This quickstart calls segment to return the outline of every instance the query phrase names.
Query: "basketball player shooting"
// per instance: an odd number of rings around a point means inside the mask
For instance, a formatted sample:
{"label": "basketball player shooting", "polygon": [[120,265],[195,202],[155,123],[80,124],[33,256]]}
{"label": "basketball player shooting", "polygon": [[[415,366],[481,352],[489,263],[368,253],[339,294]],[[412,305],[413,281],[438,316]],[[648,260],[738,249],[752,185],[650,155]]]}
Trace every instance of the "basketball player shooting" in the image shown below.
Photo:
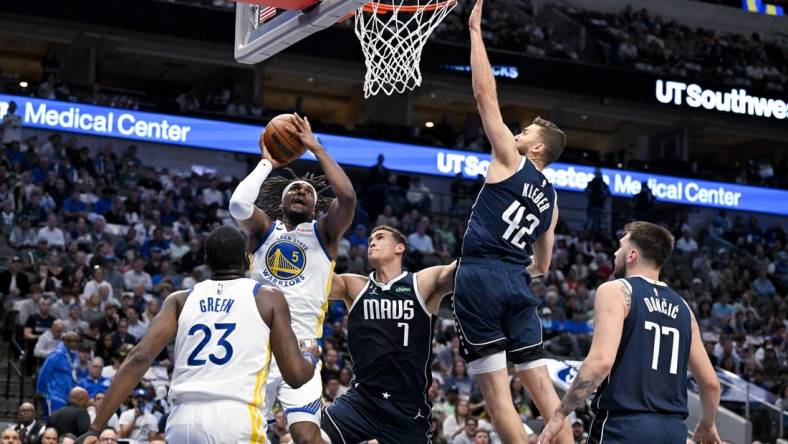
{"label": "basketball player shooting", "polygon": [[315,345],[302,352],[290,325],[289,310],[281,290],[243,277],[249,264],[243,249],[245,237],[235,228],[225,226],[215,229],[205,240],[205,261],[212,273],[212,278],[197,284],[190,290],[174,292],[165,299],[161,311],[153,320],[139,344],[132,349],[115,376],[88,432],[80,438],[80,443],[94,444],[111,416],[127,398],[140,381],[154,359],[171,340],[175,338],[174,370],[169,394],[172,410],[167,422],[166,440],[173,443],[191,443],[266,442],[266,421],[262,414],[263,402],[262,387],[269,369],[272,351],[284,379],[295,388],[313,379],[320,352]]}
{"label": "basketball player shooting", "polygon": [[592,403],[596,413],[589,429],[588,444],[632,444],[645,442],[659,444],[682,444],[686,442],[687,431],[684,421],[688,417],[687,398],[687,368],[691,369],[700,389],[701,417],[692,438],[698,444],[718,444],[720,440],[715,425],[717,409],[720,401],[720,386],[701,339],[699,329],[693,313],[682,297],[659,280],[660,270],[672,251],[674,238],[665,228],[646,222],[634,222],[627,225],[619,247],[615,253],[614,274],[617,280],[602,284],[595,293],[595,329],[590,350],[565,397],[538,439],[539,444],[552,443],[566,416],[584,405],[587,398],[601,385]]}
{"label": "basketball player shooting", "polygon": [[[483,394],[497,432],[504,443],[527,443],[527,437],[511,398],[507,368],[507,358],[514,363],[517,374],[547,422],[560,403],[545,366],[541,322],[537,313],[539,302],[529,289],[532,277],[544,274],[549,268],[558,213],[556,192],[541,171],[560,157],[565,145],[565,135],[556,125],[538,117],[515,136],[504,123],[499,107],[495,82],[481,34],[482,0],[477,0],[469,19],[473,89],[485,132],[492,146],[492,158],[483,187],[473,207],[463,242],[461,256],[456,275],[453,308],[460,344],[460,351]],[[562,444],[573,443],[569,423],[564,420],[559,437]]]}
{"label": "basketball player shooting", "polygon": [[354,380],[348,392],[338,397],[326,410],[322,420],[322,427],[334,443],[356,443],[375,439],[381,444],[430,444],[431,405],[426,394],[432,382],[430,366],[433,335],[437,312],[442,298],[452,291],[455,264],[431,267],[415,273],[403,271],[402,262],[407,246],[405,236],[393,227],[379,226],[374,228],[369,238],[368,259],[374,270],[368,277],[351,274],[335,276],[330,298],[342,300],[349,306],[347,344],[353,362]]}
{"label": "basketball player shooting", "polygon": [[[327,306],[338,242],[352,222],[355,212],[356,196],[351,182],[344,172],[319,143],[312,132],[308,119],[293,114],[291,120],[298,138],[305,147],[314,154],[325,176],[294,180],[286,177],[266,178],[272,169],[283,165],[273,158],[267,147],[263,146],[263,158],[252,172],[238,185],[230,200],[229,211],[249,236],[247,251],[254,256],[251,269],[254,278],[276,286],[282,290],[290,308],[293,330],[300,342],[311,343],[322,335],[322,324]],[[270,416],[273,403],[277,398],[285,410],[285,417],[294,440],[299,444],[323,443],[319,427],[321,411],[322,381],[318,370],[310,381],[300,388],[291,387],[282,377],[274,360],[266,385],[266,416]],[[331,201],[320,195],[326,180],[336,198]],[[325,210],[326,214],[318,221],[314,220],[317,210]]]}

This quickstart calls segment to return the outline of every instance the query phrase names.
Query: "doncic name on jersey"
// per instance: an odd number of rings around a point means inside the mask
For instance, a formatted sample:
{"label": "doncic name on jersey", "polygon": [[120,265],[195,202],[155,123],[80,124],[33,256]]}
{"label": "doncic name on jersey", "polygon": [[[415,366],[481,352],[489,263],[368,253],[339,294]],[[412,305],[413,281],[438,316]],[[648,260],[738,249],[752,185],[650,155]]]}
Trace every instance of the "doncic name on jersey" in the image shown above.
{"label": "doncic name on jersey", "polygon": [[265,266],[262,270],[263,277],[275,285],[281,287],[288,287],[296,285],[304,281],[305,277],[303,273],[306,267],[306,263],[308,247],[305,243],[291,236],[285,234],[281,236],[279,240],[270,246],[265,255]]}

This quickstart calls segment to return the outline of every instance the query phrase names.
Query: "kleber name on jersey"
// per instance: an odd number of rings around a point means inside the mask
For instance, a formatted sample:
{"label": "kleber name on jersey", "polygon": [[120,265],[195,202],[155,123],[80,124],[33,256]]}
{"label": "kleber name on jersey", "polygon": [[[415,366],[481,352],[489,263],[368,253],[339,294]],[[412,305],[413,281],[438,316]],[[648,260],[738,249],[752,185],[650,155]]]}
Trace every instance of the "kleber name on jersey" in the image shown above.
{"label": "kleber name on jersey", "polygon": [[288,234],[282,234],[268,249],[265,254],[265,266],[262,270],[262,274],[264,278],[273,284],[279,287],[290,287],[299,284],[305,280],[303,273],[306,267],[307,254],[308,248],[305,243]]}

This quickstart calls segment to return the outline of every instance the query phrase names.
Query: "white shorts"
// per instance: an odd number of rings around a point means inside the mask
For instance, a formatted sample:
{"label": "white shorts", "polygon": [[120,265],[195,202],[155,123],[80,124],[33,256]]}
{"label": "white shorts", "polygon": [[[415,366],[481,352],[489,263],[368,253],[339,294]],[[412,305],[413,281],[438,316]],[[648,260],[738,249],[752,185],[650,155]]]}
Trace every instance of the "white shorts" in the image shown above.
{"label": "white shorts", "polygon": [[265,389],[265,404],[263,408],[266,418],[272,421],[274,417],[272,410],[274,403],[278,399],[285,413],[285,421],[290,425],[299,422],[310,421],[320,426],[322,402],[322,381],[320,371],[322,367],[322,362],[316,367],[312,379],[298,389],[294,389],[284,381],[274,359],[272,360]]}
{"label": "white shorts", "polygon": [[197,401],[174,405],[166,423],[166,442],[174,444],[188,444],[192,443],[211,444],[245,444],[254,443],[263,444],[268,442],[266,434],[267,423],[262,410],[240,402],[224,400],[220,401]]}

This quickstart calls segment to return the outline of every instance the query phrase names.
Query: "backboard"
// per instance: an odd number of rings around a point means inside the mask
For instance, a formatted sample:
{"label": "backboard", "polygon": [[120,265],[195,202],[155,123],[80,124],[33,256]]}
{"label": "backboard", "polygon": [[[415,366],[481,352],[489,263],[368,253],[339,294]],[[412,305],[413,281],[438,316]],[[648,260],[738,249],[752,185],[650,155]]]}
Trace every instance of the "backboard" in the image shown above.
{"label": "backboard", "polygon": [[[247,64],[255,64],[268,58],[314,33],[333,25],[343,17],[369,2],[369,0],[328,0],[316,1],[304,0],[302,4],[313,4],[305,9],[283,9],[268,5],[236,2],[235,57],[236,61]],[[264,0],[260,0],[261,3],[277,4]]]}

